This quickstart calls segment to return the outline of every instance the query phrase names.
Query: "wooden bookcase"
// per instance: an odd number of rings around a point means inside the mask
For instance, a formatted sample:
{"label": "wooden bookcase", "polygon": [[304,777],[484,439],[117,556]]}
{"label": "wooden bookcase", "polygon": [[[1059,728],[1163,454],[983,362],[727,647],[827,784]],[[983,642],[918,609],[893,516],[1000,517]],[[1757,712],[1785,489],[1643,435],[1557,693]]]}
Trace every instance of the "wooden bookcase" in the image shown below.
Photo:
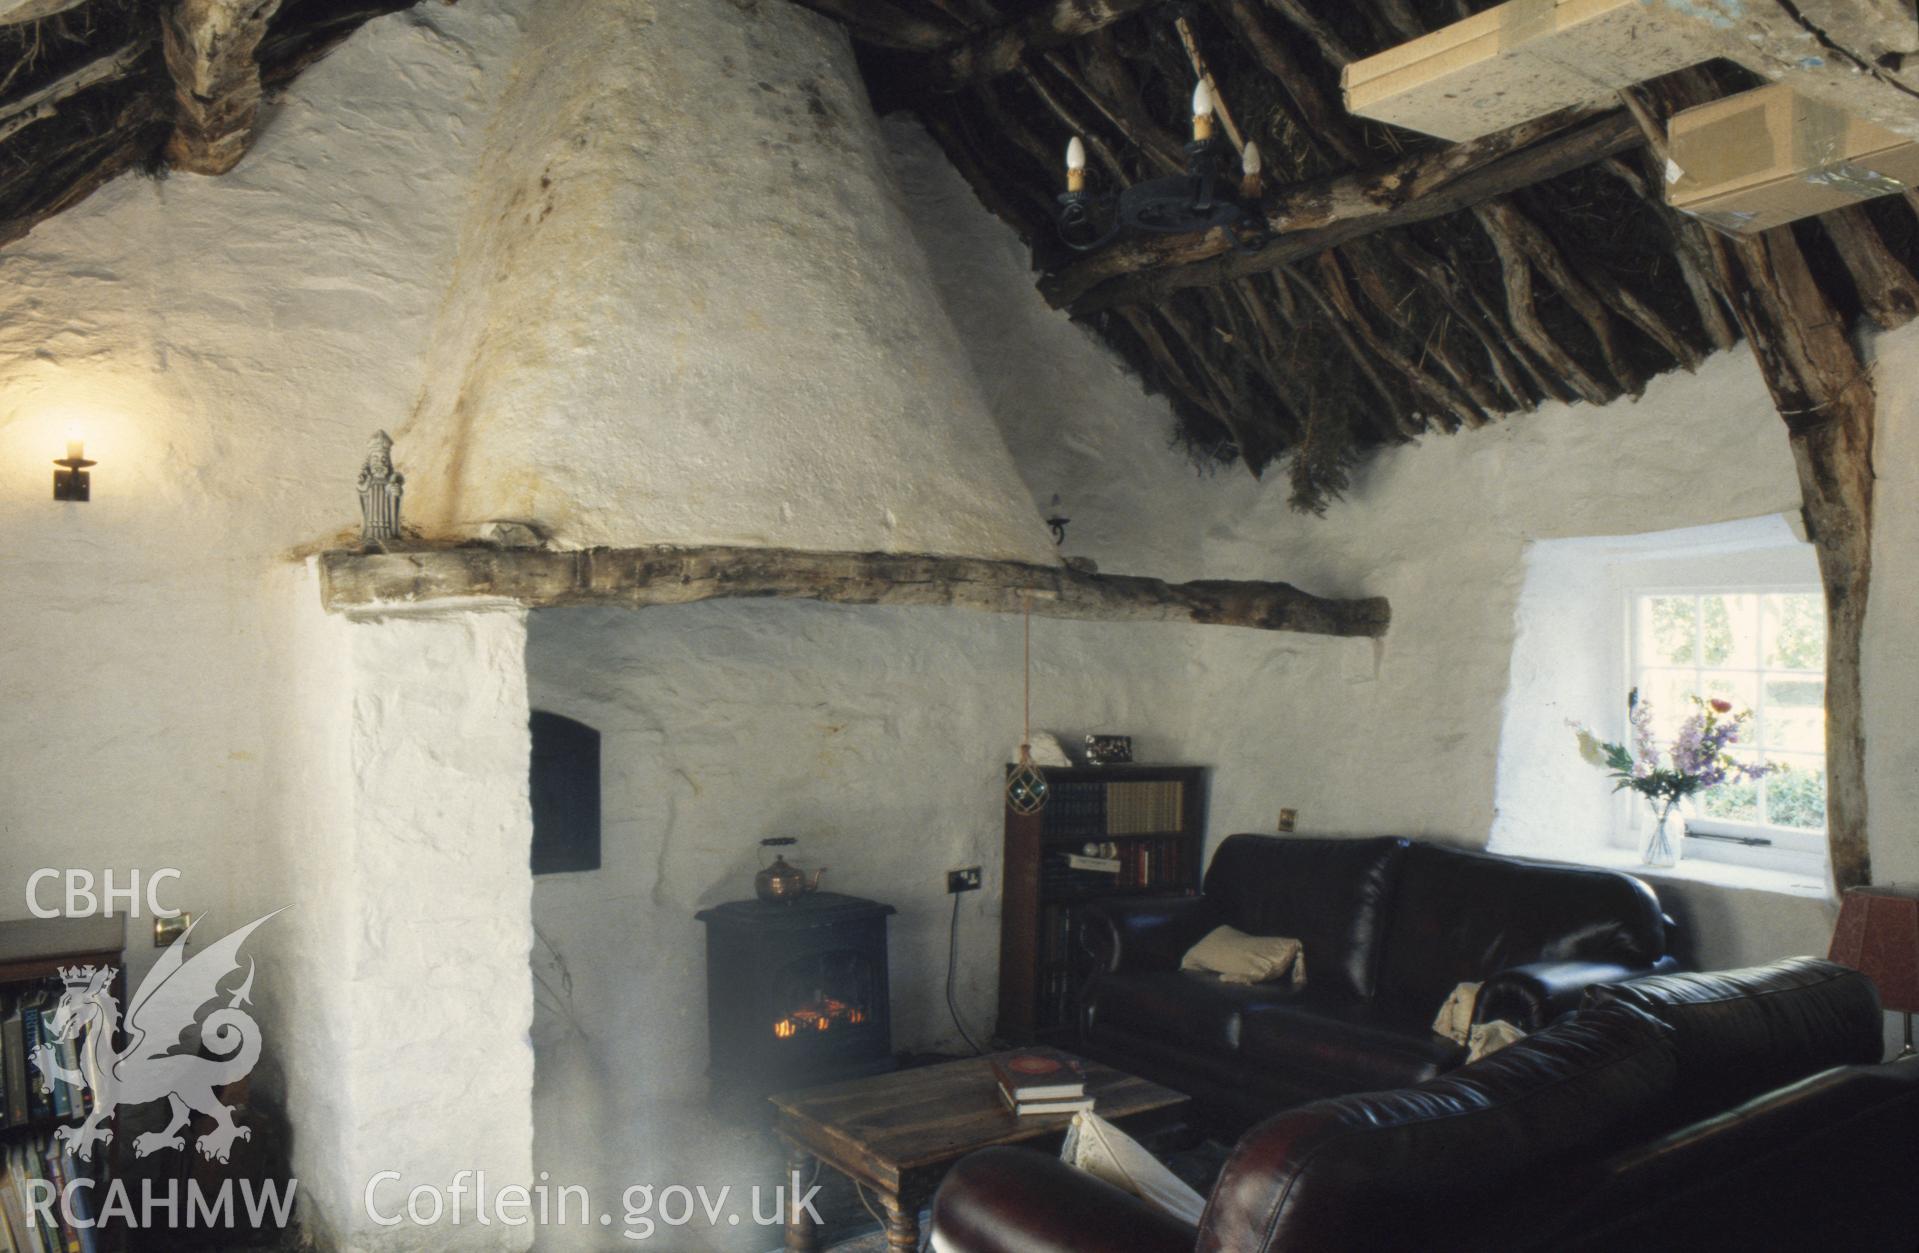
{"label": "wooden bookcase", "polygon": [[[112,992],[119,1006],[126,1005],[123,917],[105,918],[68,918],[0,922],[0,1015],[11,1009],[22,994],[37,990],[56,1001],[62,989],[59,972],[63,966],[114,966]],[[20,1145],[43,1150],[56,1126],[79,1124],[82,1115],[60,1116],[43,1107],[25,1122],[9,1125],[5,1108],[0,1106],[0,1153]],[[93,1162],[84,1168],[95,1183],[89,1199],[96,1207],[102,1203],[106,1181],[118,1171],[120,1145],[117,1112],[111,1120],[117,1134],[111,1142],[96,1149]],[[101,1226],[93,1229],[94,1247],[104,1252],[125,1247],[122,1228]],[[37,1162],[22,1160],[15,1164],[30,1166],[28,1174],[41,1178],[37,1167],[46,1157],[40,1152]],[[24,1074],[37,1093],[38,1076],[28,1065]]]}
{"label": "wooden bookcase", "polygon": [[[1069,1042],[1077,1035],[1074,910],[1089,901],[1136,895],[1190,895],[1198,891],[1203,871],[1207,770],[1199,766],[1117,766],[1045,769],[1050,794],[1046,808],[1030,816],[1004,810],[1004,831],[998,1037],[1013,1042]],[[1074,868],[1067,859],[1111,853],[1119,870]]]}

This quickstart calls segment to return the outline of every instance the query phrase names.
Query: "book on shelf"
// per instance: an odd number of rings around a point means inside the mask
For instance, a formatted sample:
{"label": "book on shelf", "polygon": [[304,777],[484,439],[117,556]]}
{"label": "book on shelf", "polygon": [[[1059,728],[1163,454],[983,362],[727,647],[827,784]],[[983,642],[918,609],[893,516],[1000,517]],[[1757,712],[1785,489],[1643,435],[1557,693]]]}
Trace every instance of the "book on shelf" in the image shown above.
{"label": "book on shelf", "polygon": [[1112,858],[1092,856],[1084,854],[1068,854],[1066,860],[1068,866],[1073,869],[1098,872],[1105,874],[1119,874],[1122,864],[1116,857]]}
{"label": "book on shelf", "polygon": [[[94,1176],[50,1135],[7,1146],[0,1156],[0,1253],[96,1253],[97,1239],[87,1187],[69,1189],[70,1184]],[[37,1201],[35,1181],[46,1181],[65,1201],[46,1207]]]}
{"label": "book on shelf", "polygon": [[92,1106],[92,1091],[41,1076],[34,1058],[40,1045],[50,1046],[55,1063],[70,1070],[80,1070],[80,1035],[56,1038],[52,1024],[54,1006],[58,1003],[60,984],[56,978],[0,986],[0,1130],[41,1125],[86,1114]]}
{"label": "book on shelf", "polygon": [[0,1051],[4,1051],[4,1068],[7,1105],[5,1126],[10,1127],[28,1123],[30,1106],[23,1016],[17,1004],[0,1021]]}
{"label": "book on shelf", "polygon": [[1034,1047],[992,1057],[991,1064],[995,1077],[1004,1093],[1019,1103],[1077,1098],[1085,1092],[1085,1072],[1081,1059],[1055,1049]]}

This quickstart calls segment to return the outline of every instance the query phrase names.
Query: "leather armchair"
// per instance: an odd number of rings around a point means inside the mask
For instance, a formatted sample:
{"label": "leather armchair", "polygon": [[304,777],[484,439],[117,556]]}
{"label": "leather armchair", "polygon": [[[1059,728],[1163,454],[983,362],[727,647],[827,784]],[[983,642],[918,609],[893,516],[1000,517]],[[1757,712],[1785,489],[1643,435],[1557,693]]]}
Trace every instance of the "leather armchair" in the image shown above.
{"label": "leather armchair", "polygon": [[[1528,1033],[1535,1032],[1564,1014],[1577,1010],[1592,987],[1638,977],[1648,972],[1618,963],[1567,961],[1546,961],[1520,965],[1498,972],[1482,984],[1475,1007],[1476,1022],[1506,1020]],[[1676,969],[1676,961],[1670,955],[1659,958],[1650,969],[1661,974]]]}
{"label": "leather armchair", "polygon": [[1001,1147],[982,1150],[962,1159],[949,1173],[933,1203],[933,1225],[940,1246],[976,1253],[1085,1253],[1089,1250],[1125,1250],[1129,1253],[1192,1253],[1197,1231],[1145,1205],[1139,1199],[1050,1156],[1026,1149]]}

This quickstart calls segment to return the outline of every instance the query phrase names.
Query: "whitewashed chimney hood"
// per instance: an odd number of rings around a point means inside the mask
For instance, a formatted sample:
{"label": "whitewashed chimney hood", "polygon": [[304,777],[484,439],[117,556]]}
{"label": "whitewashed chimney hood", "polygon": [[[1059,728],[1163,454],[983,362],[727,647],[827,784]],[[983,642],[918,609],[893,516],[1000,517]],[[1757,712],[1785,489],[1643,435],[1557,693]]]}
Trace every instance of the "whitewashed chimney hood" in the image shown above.
{"label": "whitewashed chimney hood", "polygon": [[562,548],[708,543],[929,553],[1053,563],[1055,550],[984,400],[907,221],[848,44],[838,27],[783,0],[551,0],[531,7],[513,77],[482,144],[447,295],[436,317],[419,408],[397,435],[396,460],[408,476],[407,521],[437,540],[478,536],[490,521],[532,522]]}

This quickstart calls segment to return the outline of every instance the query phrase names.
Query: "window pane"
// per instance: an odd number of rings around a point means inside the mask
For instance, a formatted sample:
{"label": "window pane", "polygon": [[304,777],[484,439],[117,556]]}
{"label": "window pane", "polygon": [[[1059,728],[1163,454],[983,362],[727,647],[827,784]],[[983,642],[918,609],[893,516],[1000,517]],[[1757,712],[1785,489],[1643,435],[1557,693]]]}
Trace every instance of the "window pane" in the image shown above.
{"label": "window pane", "polygon": [[1826,772],[1823,758],[1810,755],[1768,755],[1772,764],[1787,767],[1765,777],[1768,820],[1772,825],[1807,830],[1824,829],[1825,822]]}
{"label": "window pane", "polygon": [[1767,749],[1822,754],[1825,750],[1824,681],[1819,679],[1767,679],[1765,686],[1765,716],[1764,743]]}
{"label": "window pane", "polygon": [[1704,816],[1739,822],[1756,823],[1761,821],[1759,798],[1759,782],[1751,780],[1736,778],[1698,795],[1695,799],[1698,810]]}
{"label": "window pane", "polygon": [[1639,685],[1641,699],[1651,704],[1652,725],[1657,741],[1662,748],[1668,744],[1693,707],[1688,699],[1698,685],[1695,671],[1651,670],[1642,674]]}
{"label": "window pane", "polygon": [[1707,666],[1731,666],[1756,669],[1758,663],[1758,597],[1750,595],[1725,595],[1702,597],[1704,661]]}
{"label": "window pane", "polygon": [[[1734,714],[1757,709],[1758,683],[1756,676],[1747,673],[1706,671],[1700,677],[1700,681],[1696,686],[1697,694],[1706,699],[1725,699],[1734,705]],[[1697,709],[1687,701],[1687,716]]]}
{"label": "window pane", "polygon": [[1766,667],[1818,671],[1824,668],[1825,638],[1825,616],[1822,598],[1816,594],[1778,594],[1765,596],[1762,605],[1762,634]]}
{"label": "window pane", "polygon": [[1696,622],[1696,600],[1693,596],[1670,597],[1643,597],[1640,601],[1640,636],[1644,653],[1642,660],[1647,664],[1689,666],[1695,664]]}

